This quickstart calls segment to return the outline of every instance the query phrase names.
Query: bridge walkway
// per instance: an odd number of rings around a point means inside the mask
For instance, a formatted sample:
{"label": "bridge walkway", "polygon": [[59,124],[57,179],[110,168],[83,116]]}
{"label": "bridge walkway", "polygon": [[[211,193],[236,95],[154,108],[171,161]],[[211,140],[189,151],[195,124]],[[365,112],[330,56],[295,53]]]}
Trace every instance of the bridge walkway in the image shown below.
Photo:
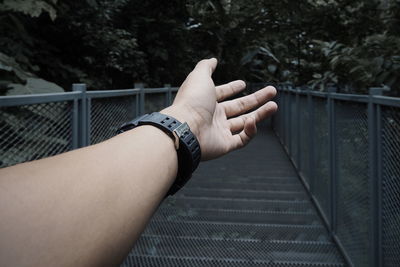
{"label": "bridge walkway", "polygon": [[187,186],[173,197],[168,198],[162,205],[151,221],[144,233],[122,266],[279,266],[284,267],[297,266],[325,267],[332,266],[346,266],[335,244],[330,239],[326,230],[280,143],[271,130],[262,129],[256,138],[245,148],[213,161],[202,163]]}

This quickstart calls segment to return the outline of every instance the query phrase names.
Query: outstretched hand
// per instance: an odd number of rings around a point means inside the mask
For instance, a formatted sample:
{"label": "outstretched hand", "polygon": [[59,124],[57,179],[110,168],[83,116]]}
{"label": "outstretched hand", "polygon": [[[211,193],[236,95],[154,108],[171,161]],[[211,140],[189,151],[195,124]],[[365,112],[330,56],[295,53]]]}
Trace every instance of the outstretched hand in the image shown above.
{"label": "outstretched hand", "polygon": [[[200,61],[186,79],[180,88],[172,106],[165,109],[161,112],[175,117],[181,121],[186,121],[189,125],[192,131],[197,137],[199,141],[202,153],[202,160],[207,160],[219,157],[235,149],[243,147],[254,137],[257,132],[256,123],[266,118],[274,113],[277,109],[276,102],[270,101],[276,94],[276,89],[271,86],[266,87],[250,95],[227,101],[224,100],[244,90],[246,86],[244,82],[240,80],[231,82],[220,86],[215,86],[211,76],[217,65],[217,60],[214,58]],[[247,112],[251,110],[255,110],[249,113]]]}

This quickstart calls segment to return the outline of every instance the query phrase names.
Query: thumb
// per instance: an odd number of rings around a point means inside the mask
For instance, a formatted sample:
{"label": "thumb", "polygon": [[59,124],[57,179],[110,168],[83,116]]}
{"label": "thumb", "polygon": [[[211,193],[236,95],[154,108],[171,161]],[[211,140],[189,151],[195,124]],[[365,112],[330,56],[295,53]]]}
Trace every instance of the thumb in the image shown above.
{"label": "thumb", "polygon": [[212,74],[215,70],[217,66],[218,62],[216,58],[209,58],[211,59],[206,59],[199,61],[193,71],[193,73],[206,75],[211,76]]}

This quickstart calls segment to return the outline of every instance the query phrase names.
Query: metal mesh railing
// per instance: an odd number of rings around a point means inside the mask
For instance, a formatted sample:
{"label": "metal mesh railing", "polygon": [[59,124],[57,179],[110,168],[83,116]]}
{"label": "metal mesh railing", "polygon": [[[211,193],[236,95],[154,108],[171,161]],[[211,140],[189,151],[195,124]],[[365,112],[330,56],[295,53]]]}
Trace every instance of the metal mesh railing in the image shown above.
{"label": "metal mesh railing", "polygon": [[[281,134],[282,124],[282,117],[281,113],[277,113],[275,117],[272,118],[273,122],[273,127],[277,129],[279,129],[279,134]],[[281,107],[283,106],[281,94],[277,94],[274,100],[276,102],[279,107]]]}
{"label": "metal mesh railing", "polygon": [[72,124],[71,111],[72,103],[68,101],[64,102],[55,102],[29,105],[0,107],[0,167],[5,167],[58,154],[70,150],[72,145]]}
{"label": "metal mesh railing", "polygon": [[[274,120],[274,128],[288,152],[305,184],[310,186],[309,193],[315,201],[326,224],[348,262],[355,266],[400,266],[400,122],[400,99],[380,96],[381,89],[373,88],[370,95],[346,95],[333,92],[327,93],[296,90],[284,88],[280,90],[279,102],[281,106]],[[300,142],[297,156],[293,144],[296,140]],[[297,117],[300,131],[292,128],[297,126],[291,121]],[[287,133],[298,137],[287,137]]]}
{"label": "metal mesh railing", "polygon": [[94,144],[98,143],[115,136],[117,130],[122,124],[126,122],[134,119],[137,115],[136,99],[137,95],[130,96],[92,99],[91,101],[90,116],[90,144]]}
{"label": "metal mesh railing", "polygon": [[382,242],[383,266],[400,266],[400,180],[400,108],[388,107],[382,107],[382,185]]}
{"label": "metal mesh railing", "polygon": [[367,108],[366,104],[341,101],[335,101],[335,117],[336,153],[337,205],[337,234],[346,250],[352,259],[353,263],[357,266],[367,266],[368,261],[369,247],[371,243],[370,225],[371,221],[370,210],[371,205],[370,201],[371,193],[369,188],[368,149],[368,129]]}
{"label": "metal mesh railing", "polygon": [[291,101],[295,101],[291,99],[294,97],[290,94],[291,93],[285,92],[285,110],[284,125],[285,125],[284,129],[284,133],[285,143],[290,150],[291,144],[290,146],[291,140],[291,118],[290,105]]}
{"label": "metal mesh railing", "polygon": [[310,135],[308,130],[310,122],[310,116],[308,104],[308,100],[306,96],[299,96],[299,119],[298,121],[300,129],[299,130],[299,162],[298,166],[301,173],[306,179],[307,184],[310,185],[310,170],[309,172],[310,164],[310,159],[309,154],[310,146]]}
{"label": "metal mesh railing", "polygon": [[314,115],[313,136],[314,143],[313,147],[314,159],[313,165],[315,169],[314,171],[313,192],[315,195],[326,215],[329,216],[331,211],[330,209],[331,204],[329,196],[330,192],[329,165],[329,121],[327,99],[323,98],[313,98],[314,106],[312,111]]}
{"label": "metal mesh railing", "polygon": [[285,134],[284,130],[285,128],[285,124],[284,117],[285,119],[284,108],[285,104],[284,102],[285,98],[284,96],[285,92],[281,92],[276,95],[275,100],[278,106],[280,112],[276,113],[275,112],[275,116],[273,116],[273,128],[274,128],[277,135],[283,140],[285,140]]}
{"label": "metal mesh railing", "polygon": [[178,88],[172,88],[168,86],[164,88],[146,88],[106,91],[94,91],[86,92],[85,84],[73,84],[73,92],[54,94],[0,97],[0,168],[59,154],[73,149],[101,142],[114,136],[119,126],[144,112],[158,111],[169,105]]}
{"label": "metal mesh railing", "polygon": [[290,148],[291,155],[297,166],[298,162],[297,163],[298,150],[298,133],[297,135],[298,129],[298,117],[299,113],[298,112],[296,96],[293,94],[291,97],[292,101],[288,103],[289,107],[289,111],[291,115],[290,118],[290,130],[291,134],[290,135],[290,143],[289,150]]}

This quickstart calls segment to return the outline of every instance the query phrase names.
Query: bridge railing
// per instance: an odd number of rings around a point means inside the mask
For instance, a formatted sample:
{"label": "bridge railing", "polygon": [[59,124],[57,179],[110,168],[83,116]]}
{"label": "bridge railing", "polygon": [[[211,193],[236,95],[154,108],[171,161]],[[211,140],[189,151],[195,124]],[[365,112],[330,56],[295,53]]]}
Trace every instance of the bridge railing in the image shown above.
{"label": "bridge railing", "polygon": [[297,170],[305,186],[328,228],[350,265],[355,266],[400,266],[400,98],[383,97],[381,88],[370,88],[370,95],[353,95],[336,93],[334,88],[329,88],[329,93],[303,90],[282,84],[278,90],[277,100],[279,109],[273,121],[274,130],[280,139]]}
{"label": "bridge railing", "polygon": [[15,96],[0,96],[0,168],[57,154],[103,141],[115,135],[116,130],[121,124],[142,114],[162,109],[171,103],[178,89],[167,85],[162,88],[144,88],[143,84],[136,84],[134,89],[99,91],[86,91],[86,84],[74,84],[72,92]]}

